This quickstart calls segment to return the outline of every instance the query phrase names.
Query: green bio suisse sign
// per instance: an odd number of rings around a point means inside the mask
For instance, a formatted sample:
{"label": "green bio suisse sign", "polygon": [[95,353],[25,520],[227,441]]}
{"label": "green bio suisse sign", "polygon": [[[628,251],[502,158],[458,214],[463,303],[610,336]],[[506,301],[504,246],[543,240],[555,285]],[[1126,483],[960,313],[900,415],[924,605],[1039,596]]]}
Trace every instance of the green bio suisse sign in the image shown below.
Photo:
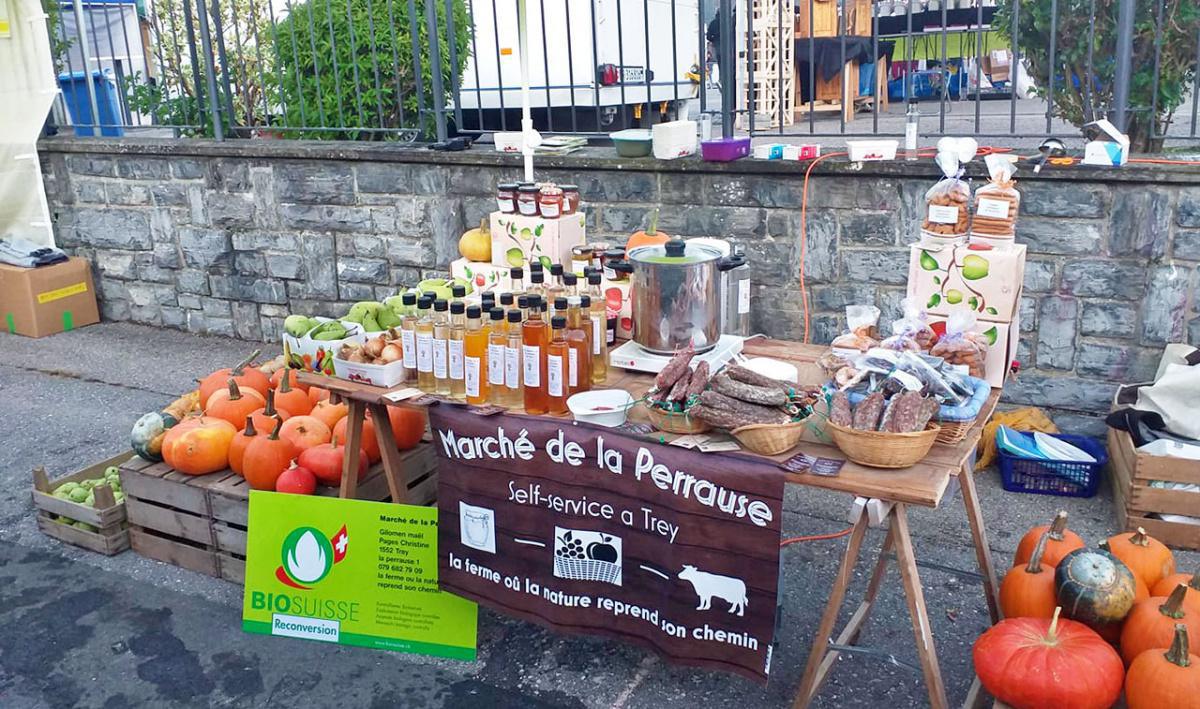
{"label": "green bio suisse sign", "polygon": [[472,602],[438,590],[437,508],[254,491],[250,494],[243,627],[247,632],[462,659],[476,659],[477,606]]}

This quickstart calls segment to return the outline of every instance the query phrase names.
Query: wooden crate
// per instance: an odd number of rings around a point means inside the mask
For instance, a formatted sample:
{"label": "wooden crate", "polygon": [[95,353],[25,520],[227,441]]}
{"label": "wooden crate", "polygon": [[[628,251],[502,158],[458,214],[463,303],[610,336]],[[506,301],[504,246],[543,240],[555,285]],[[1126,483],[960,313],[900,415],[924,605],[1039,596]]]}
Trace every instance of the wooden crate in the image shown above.
{"label": "wooden crate", "polygon": [[[237,583],[244,581],[250,487],[242,477],[229,470],[202,476],[191,476],[176,472],[164,463],[156,464],[136,458],[121,468],[122,486],[126,494],[130,544],[135,552],[144,556]],[[436,454],[431,444],[423,444],[401,454],[402,469],[407,478],[409,503],[427,505],[436,499]],[[375,465],[358,485],[358,500],[390,501],[390,491],[381,465]],[[336,497],[339,489],[331,487],[319,487],[318,495]]]}
{"label": "wooden crate", "polygon": [[[132,453],[126,452],[68,475],[50,480],[44,468],[40,466],[33,471],[32,501],[37,511],[38,528],[45,534],[61,541],[106,555],[113,555],[130,548],[129,536],[125,528],[126,506],[112,497],[112,490],[108,485],[96,486],[95,493],[101,507],[94,507],[54,497],[52,493],[63,484],[101,477],[108,467],[122,465],[134,457]],[[91,525],[96,528],[95,533],[56,521],[59,515]]]}
{"label": "wooden crate", "polygon": [[796,0],[795,38],[822,37],[830,37],[837,36],[838,16],[839,18],[838,3],[833,0]]}
{"label": "wooden crate", "polygon": [[[1200,485],[1200,462],[1140,453],[1135,449],[1131,436],[1127,432],[1109,428],[1108,441],[1110,478],[1118,524],[1129,532],[1141,526],[1152,536],[1173,548],[1200,550],[1200,525],[1162,520],[1152,514],[1171,514],[1200,516],[1200,492],[1151,487],[1150,482],[1159,480]],[[1114,409],[1136,402],[1136,384],[1119,388],[1114,401]]]}

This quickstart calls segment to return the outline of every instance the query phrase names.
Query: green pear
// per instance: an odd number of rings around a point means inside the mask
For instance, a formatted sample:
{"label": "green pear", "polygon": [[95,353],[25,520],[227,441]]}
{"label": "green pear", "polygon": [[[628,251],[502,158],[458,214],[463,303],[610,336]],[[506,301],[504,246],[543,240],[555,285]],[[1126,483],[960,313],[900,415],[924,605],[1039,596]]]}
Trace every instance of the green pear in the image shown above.
{"label": "green pear", "polygon": [[315,321],[308,317],[303,315],[293,314],[284,319],[284,329],[290,335],[297,338],[302,336],[314,327]]}
{"label": "green pear", "polygon": [[961,274],[964,279],[973,281],[983,279],[988,275],[990,264],[986,259],[976,254],[969,254],[963,260],[961,267]]}
{"label": "green pear", "polygon": [[963,297],[963,293],[956,289],[951,289],[945,292],[945,299],[948,304],[958,304],[962,302]]}

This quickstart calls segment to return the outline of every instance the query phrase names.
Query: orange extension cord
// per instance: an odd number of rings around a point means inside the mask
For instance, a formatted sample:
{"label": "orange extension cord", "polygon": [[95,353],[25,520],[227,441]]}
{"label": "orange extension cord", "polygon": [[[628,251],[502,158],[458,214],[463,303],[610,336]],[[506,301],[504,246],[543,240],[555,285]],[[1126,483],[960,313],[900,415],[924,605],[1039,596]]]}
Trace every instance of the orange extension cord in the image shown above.
{"label": "orange extension cord", "polygon": [[[848,152],[834,152],[819,156],[810,162],[805,172],[802,193],[802,199],[800,233],[800,266],[799,279],[803,316],[803,343],[807,344],[810,340],[810,321],[809,302],[805,279],[805,265],[807,253],[807,224],[806,219],[809,181],[811,173],[816,165],[824,160],[835,157],[848,155]],[[1174,160],[1162,158],[1132,158],[1127,162],[1145,164],[1184,165],[1192,166],[1200,165],[1200,161]],[[1013,152],[1013,149],[990,146],[982,146],[977,149],[976,158],[994,154],[1005,154]],[[1069,166],[1079,162],[1078,157],[1051,158],[1050,163],[1057,166]],[[794,541],[809,541],[840,536],[849,533],[849,529],[829,537],[820,534],[816,537],[797,537]],[[922,158],[935,157],[936,148],[918,148],[918,157]],[[793,540],[785,540],[781,546],[792,542]],[[1037,156],[1022,156],[1026,160]]]}
{"label": "orange extension cord", "polygon": [[853,529],[852,526],[838,532],[794,537],[782,540],[780,544],[781,548],[791,544],[814,541],[830,540],[839,538],[850,534]]}

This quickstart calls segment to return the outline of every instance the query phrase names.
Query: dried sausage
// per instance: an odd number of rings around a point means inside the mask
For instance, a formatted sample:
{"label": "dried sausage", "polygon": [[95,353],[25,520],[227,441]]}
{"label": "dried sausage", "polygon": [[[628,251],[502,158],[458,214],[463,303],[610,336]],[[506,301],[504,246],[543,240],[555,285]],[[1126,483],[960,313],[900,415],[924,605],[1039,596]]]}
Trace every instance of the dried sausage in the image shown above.
{"label": "dried sausage", "polygon": [[[742,426],[758,424],[779,424],[788,422],[788,418],[784,413],[768,409],[763,409],[767,414],[748,414],[744,412],[712,407],[700,402],[689,409],[689,415],[704,421],[715,427],[727,429],[735,429]],[[713,392],[704,392],[708,394]]]}
{"label": "dried sausage", "polygon": [[690,342],[687,347],[675,354],[658,374],[655,380],[655,386],[660,391],[669,391],[676,381],[688,371],[691,360],[696,354],[693,346]]}
{"label": "dried sausage", "polygon": [[686,393],[689,387],[690,381],[693,373],[689,370],[685,370],[685,373],[674,383],[666,397],[667,401],[680,402],[686,400]]}
{"label": "dried sausage", "polygon": [[940,406],[934,397],[924,397],[919,408],[917,418],[914,424],[914,431],[920,431],[924,430],[932,419],[938,413]]}
{"label": "dried sausage", "polygon": [[732,412],[746,419],[746,423],[784,423],[790,420],[787,414],[777,409],[750,403],[730,397],[714,390],[701,392],[699,402],[707,408],[724,410]]}
{"label": "dried sausage", "polygon": [[863,399],[855,408],[852,423],[853,428],[863,430],[875,430],[883,412],[885,401],[883,394],[877,392],[873,392]]}
{"label": "dried sausage", "polygon": [[697,396],[704,391],[709,382],[710,376],[710,370],[708,362],[701,360],[692,373],[690,381],[684,397],[689,399],[694,396]]}
{"label": "dried sausage", "polygon": [[905,392],[894,397],[895,404],[893,405],[891,418],[886,426],[881,424],[881,430],[897,433],[913,432],[918,416],[918,409],[921,405],[922,398],[917,392]]}
{"label": "dried sausage", "polygon": [[883,413],[874,429],[880,431],[889,431],[892,424],[893,417],[900,402],[900,396],[897,395],[890,398],[885,401]]}
{"label": "dried sausage", "polygon": [[847,395],[843,392],[837,392],[833,397],[830,406],[830,421],[836,425],[846,427],[850,427],[853,421],[851,404]]}
{"label": "dried sausage", "polygon": [[737,381],[756,386],[770,388],[775,387],[780,388],[787,393],[795,391],[794,383],[769,377],[744,367],[736,365],[731,365],[722,371],[730,377]]}
{"label": "dried sausage", "polygon": [[782,389],[757,386],[732,379],[719,373],[710,380],[712,388],[726,395],[746,402],[768,406],[781,406],[787,403],[789,397]]}

